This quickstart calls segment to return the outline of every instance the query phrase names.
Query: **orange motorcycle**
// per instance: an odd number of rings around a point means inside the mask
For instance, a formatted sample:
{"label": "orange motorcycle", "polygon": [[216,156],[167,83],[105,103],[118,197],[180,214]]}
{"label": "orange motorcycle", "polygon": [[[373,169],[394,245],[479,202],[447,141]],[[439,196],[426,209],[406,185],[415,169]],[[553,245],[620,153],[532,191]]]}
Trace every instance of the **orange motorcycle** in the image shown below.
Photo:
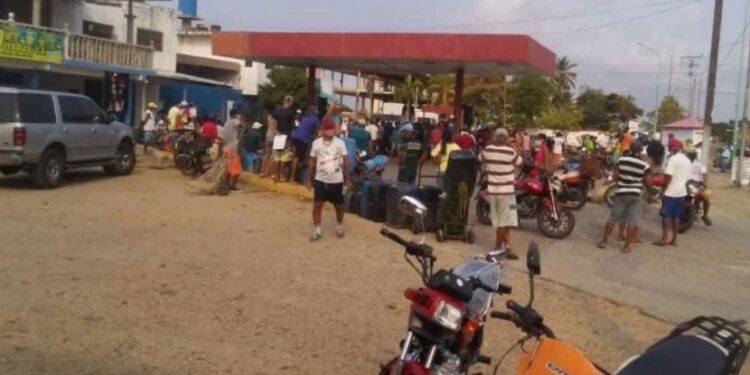
{"label": "orange motorcycle", "polygon": [[[612,374],[621,375],[738,375],[747,357],[750,346],[750,331],[744,328],[745,321],[732,322],[719,317],[699,317],[679,325],[666,337],[650,347],[642,354],[629,359]],[[608,371],[587,358],[580,350],[557,339],[553,331],[544,322],[544,317],[532,307],[534,298],[534,276],[541,274],[541,266],[539,250],[536,244],[532,242],[527,253],[527,264],[530,280],[530,299],[526,306],[511,300],[507,302],[508,312],[492,311],[490,317],[510,321],[527,335],[520,340],[504,354],[493,371],[496,375],[500,365],[505,357],[516,347],[523,348],[523,344],[532,339],[536,339],[536,345],[531,350],[524,353],[518,362],[517,375],[610,375]]]}

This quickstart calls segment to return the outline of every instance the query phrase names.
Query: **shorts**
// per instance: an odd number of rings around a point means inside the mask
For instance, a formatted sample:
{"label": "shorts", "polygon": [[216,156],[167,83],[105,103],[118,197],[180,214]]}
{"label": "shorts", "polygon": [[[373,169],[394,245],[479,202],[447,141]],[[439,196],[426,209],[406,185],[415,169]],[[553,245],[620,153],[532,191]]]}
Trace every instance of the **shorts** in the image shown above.
{"label": "shorts", "polygon": [[314,182],[314,202],[329,202],[335,205],[340,205],[344,203],[343,190],[343,183],[337,183],[331,184],[316,180]]}
{"label": "shorts", "polygon": [[609,219],[609,222],[631,225],[637,225],[642,215],[642,199],[640,196],[626,195],[616,195],[613,200],[613,205]]}
{"label": "shorts", "polygon": [[146,145],[153,145],[155,144],[156,136],[154,131],[144,131],[143,134],[143,143]]}
{"label": "shorts", "polygon": [[274,150],[273,153],[273,160],[276,162],[280,162],[284,163],[291,162],[292,160],[292,153],[288,150]]}
{"label": "shorts", "polygon": [[679,220],[683,214],[684,208],[684,197],[668,197],[664,196],[662,200],[662,216],[666,219]]}
{"label": "shorts", "polygon": [[299,163],[303,164],[307,161],[307,156],[309,153],[309,144],[303,141],[293,138],[292,138],[291,142],[293,147],[294,157]]}
{"label": "shorts", "polygon": [[228,175],[233,176],[239,176],[242,171],[242,166],[239,154],[237,151],[231,149],[227,150],[224,150],[223,155],[229,162],[227,172]]}
{"label": "shorts", "polygon": [[516,227],[518,225],[518,221],[515,195],[489,195],[487,198],[490,208],[492,226],[495,228]]}

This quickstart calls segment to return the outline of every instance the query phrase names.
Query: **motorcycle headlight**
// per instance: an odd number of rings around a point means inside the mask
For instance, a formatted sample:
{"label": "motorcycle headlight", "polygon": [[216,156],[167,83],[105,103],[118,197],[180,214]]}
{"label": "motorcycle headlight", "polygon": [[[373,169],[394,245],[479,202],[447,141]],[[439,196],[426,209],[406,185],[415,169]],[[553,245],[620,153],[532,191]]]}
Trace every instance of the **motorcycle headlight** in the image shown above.
{"label": "motorcycle headlight", "polygon": [[453,331],[457,331],[460,325],[462,317],[462,313],[459,309],[452,305],[444,301],[440,301],[437,307],[433,316],[433,320],[438,323],[442,326]]}

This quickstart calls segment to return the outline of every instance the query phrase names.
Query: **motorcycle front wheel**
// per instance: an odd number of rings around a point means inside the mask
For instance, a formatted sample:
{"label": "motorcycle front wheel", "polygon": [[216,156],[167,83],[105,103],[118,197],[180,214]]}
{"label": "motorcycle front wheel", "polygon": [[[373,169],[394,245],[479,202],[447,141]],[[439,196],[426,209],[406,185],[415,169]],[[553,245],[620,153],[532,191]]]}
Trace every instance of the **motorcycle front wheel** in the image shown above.
{"label": "motorcycle front wheel", "polygon": [[489,203],[483,198],[478,198],[476,204],[476,213],[477,219],[481,224],[486,225],[491,225],[491,215]]}
{"label": "motorcycle front wheel", "polygon": [[570,208],[557,206],[557,211],[558,215],[557,219],[554,218],[552,209],[547,207],[541,209],[537,217],[537,223],[540,230],[545,236],[556,239],[563,239],[570,235],[575,226],[575,216]]}

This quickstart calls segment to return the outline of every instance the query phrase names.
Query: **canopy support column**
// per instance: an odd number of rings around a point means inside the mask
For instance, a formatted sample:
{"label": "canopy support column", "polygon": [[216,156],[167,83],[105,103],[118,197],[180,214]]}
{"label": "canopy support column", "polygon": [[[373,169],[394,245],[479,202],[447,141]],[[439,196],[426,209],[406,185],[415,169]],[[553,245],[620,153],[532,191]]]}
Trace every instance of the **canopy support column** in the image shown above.
{"label": "canopy support column", "polygon": [[311,64],[308,68],[307,92],[307,106],[313,106],[313,105],[317,106],[316,87],[315,88],[316,82],[316,66]]}
{"label": "canopy support column", "polygon": [[455,84],[454,107],[454,121],[455,127],[454,129],[457,133],[462,127],[463,118],[462,109],[462,101],[464,81],[464,68],[457,68],[455,76]]}

